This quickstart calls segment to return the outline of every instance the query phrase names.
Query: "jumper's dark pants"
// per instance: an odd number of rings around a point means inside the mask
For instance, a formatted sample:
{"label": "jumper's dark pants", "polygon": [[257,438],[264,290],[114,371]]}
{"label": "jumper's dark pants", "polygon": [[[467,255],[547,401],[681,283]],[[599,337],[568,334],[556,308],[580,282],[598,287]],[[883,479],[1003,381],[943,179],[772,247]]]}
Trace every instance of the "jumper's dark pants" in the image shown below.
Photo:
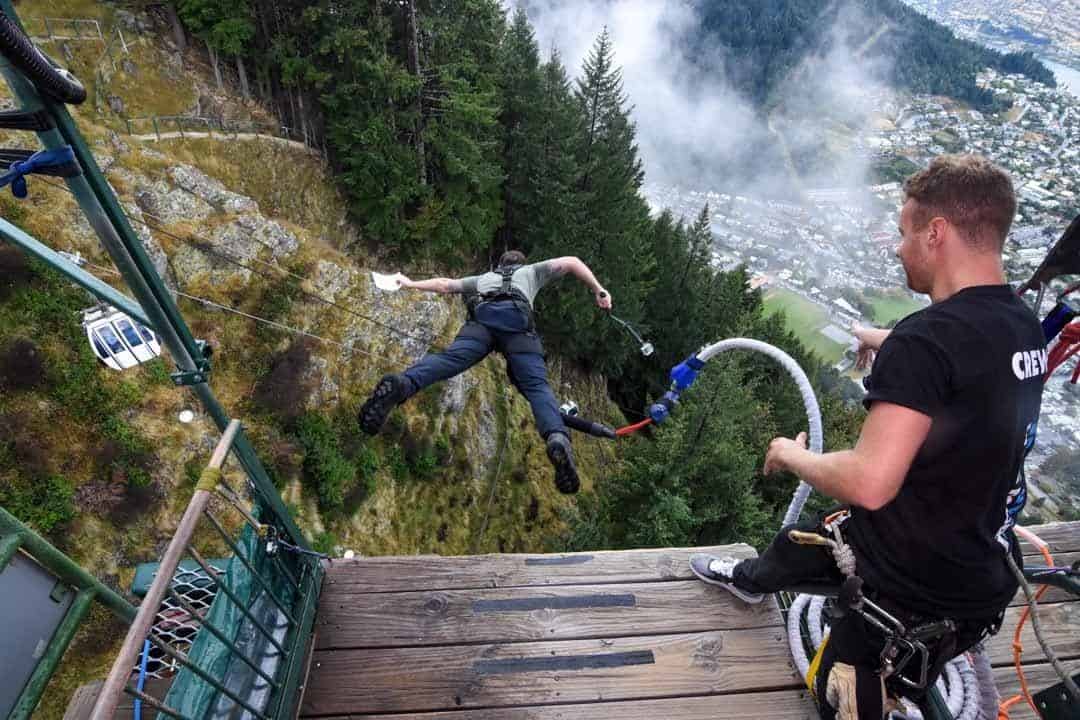
{"label": "jumper's dark pants", "polygon": [[[788,531],[794,529],[826,535],[821,519],[805,521],[784,527],[760,557],[740,562],[733,570],[734,585],[751,593],[773,593],[799,585],[818,584],[839,586],[844,580],[829,549],[819,546],[801,545],[789,540]],[[836,662],[844,663],[855,668],[855,689],[858,720],[881,720],[884,701],[878,672],[883,638],[854,612],[831,620],[829,640],[823,655],[816,682],[816,693],[823,720],[834,720],[838,711],[826,702],[829,674]],[[978,620],[957,621],[957,631],[945,636],[931,648],[930,684],[934,683],[948,661],[974,646],[995,623],[996,617]],[[938,619],[908,611],[885,598],[876,596],[872,588],[863,588],[868,597],[908,627]],[[905,696],[920,700],[909,692]]]}
{"label": "jumper's dark pants", "polygon": [[[568,433],[559,412],[558,403],[548,383],[543,353],[537,339],[515,337],[524,334],[494,332],[473,321],[464,326],[450,346],[444,352],[428,354],[402,374],[410,381],[409,396],[432,384],[458,375],[482,360],[494,350],[499,350],[506,358],[508,375],[515,386],[530,403],[538,432],[545,440],[551,432]],[[535,352],[516,351],[517,348],[540,350]]]}

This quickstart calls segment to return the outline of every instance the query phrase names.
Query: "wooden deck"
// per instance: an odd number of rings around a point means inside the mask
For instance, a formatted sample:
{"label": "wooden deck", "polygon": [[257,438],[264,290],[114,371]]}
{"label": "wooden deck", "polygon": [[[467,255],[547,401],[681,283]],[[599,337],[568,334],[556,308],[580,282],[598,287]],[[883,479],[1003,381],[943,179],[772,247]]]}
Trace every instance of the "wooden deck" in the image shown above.
{"label": "wooden deck", "polygon": [[[550,555],[423,556],[367,558],[334,562],[326,576],[316,627],[315,648],[301,712],[302,717],[362,717],[380,720],[716,720],[751,718],[810,719],[818,717],[792,665],[779,609],[771,598],[757,607],[738,602],[723,590],[702,584],[690,575],[686,561],[695,548]],[[1080,604],[1051,591],[1042,603],[1040,617],[1052,645],[1074,671],[1080,654]],[[989,645],[1002,693],[1014,694],[1019,686],[1012,668],[1012,632],[1022,608],[1018,597],[1002,631]],[[1047,525],[1036,529],[1050,544],[1058,565],[1080,558],[1080,523]],[[1032,691],[1056,682],[1029,627],[1023,640]],[[752,557],[748,545],[703,549]],[[1034,718],[1030,709],[1016,706],[1012,718]]]}

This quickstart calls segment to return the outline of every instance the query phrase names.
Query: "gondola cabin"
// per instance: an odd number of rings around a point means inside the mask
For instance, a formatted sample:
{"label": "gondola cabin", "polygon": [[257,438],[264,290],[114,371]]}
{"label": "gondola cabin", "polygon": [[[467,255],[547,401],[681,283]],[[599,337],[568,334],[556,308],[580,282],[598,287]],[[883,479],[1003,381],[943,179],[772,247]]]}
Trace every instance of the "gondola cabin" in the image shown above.
{"label": "gondola cabin", "polygon": [[95,356],[110,368],[121,371],[153,359],[160,355],[160,346],[157,338],[151,330],[120,311],[110,307],[97,307],[83,311],[82,323]]}

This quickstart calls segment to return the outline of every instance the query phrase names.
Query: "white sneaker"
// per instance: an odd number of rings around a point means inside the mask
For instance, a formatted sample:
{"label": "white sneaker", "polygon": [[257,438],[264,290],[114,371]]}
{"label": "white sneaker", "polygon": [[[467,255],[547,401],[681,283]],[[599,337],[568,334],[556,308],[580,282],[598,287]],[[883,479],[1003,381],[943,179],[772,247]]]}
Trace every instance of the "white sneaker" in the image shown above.
{"label": "white sneaker", "polygon": [[758,604],[765,598],[763,593],[751,593],[740,589],[733,583],[733,570],[740,560],[730,556],[719,557],[699,553],[691,556],[688,564],[694,575],[704,582],[722,587],[743,601],[750,604]]}

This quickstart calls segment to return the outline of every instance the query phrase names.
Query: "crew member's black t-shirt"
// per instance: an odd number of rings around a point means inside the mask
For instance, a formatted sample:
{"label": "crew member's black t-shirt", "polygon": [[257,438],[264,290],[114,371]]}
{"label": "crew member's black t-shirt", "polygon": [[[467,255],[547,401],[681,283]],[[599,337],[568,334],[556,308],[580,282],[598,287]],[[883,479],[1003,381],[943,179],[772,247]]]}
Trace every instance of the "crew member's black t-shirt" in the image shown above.
{"label": "crew member's black t-shirt", "polygon": [[1011,529],[1027,498],[1021,472],[1023,460],[1035,439],[1047,356],[1043,334],[1037,318],[1006,285],[969,287],[902,320],[883,343],[867,383],[866,406],[880,400],[908,407],[933,418],[927,439],[918,452],[896,498],[876,512],[856,507],[844,528],[857,555],[857,571],[870,587],[916,612],[957,619],[990,617],[1006,606],[1018,588],[1003,556],[1016,542]]}

